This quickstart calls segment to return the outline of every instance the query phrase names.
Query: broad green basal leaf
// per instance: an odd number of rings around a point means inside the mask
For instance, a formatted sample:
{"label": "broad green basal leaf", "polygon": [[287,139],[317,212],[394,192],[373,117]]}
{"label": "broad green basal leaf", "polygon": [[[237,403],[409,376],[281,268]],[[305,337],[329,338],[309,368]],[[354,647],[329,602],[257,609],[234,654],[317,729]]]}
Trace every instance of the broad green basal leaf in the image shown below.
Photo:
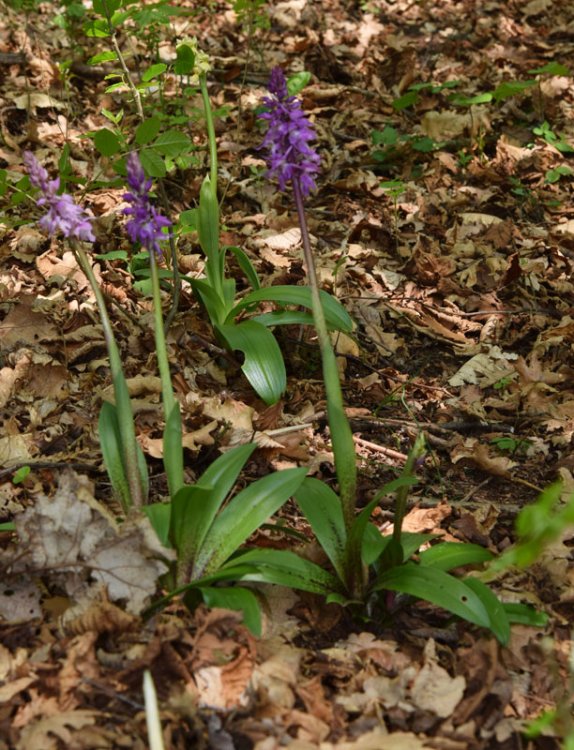
{"label": "broad green basal leaf", "polygon": [[486,610],[490,620],[490,629],[502,645],[506,645],[510,637],[510,623],[505,609],[503,604],[487,585],[478,579],[471,577],[466,577],[463,582],[480,598]]}
{"label": "broad green basal leaf", "polygon": [[207,533],[194,565],[194,577],[208,575],[220,568],[225,562],[249,537],[257,529],[283,505],[296,491],[306,475],[306,469],[289,469],[273,473],[251,484],[234,497],[217,517]]}
{"label": "broad green basal leaf", "polygon": [[[283,305],[302,306],[312,310],[311,290],[306,286],[297,286],[279,285],[259,289],[249,293],[240,301],[230,314],[230,318],[235,318],[241,310],[255,303],[266,301],[271,301]],[[321,289],[321,299],[328,327],[332,329],[348,333],[353,330],[353,322],[349,314],[340,302],[331,295]]]}
{"label": "broad green basal leaf", "polygon": [[407,563],[401,566],[392,568],[379,576],[373,590],[389,590],[408,594],[432,603],[468,621],[485,628],[490,628],[491,624],[490,618],[479,596],[465,583],[443,571],[417,565],[413,563]]}
{"label": "broad green basal leaf", "polygon": [[329,558],[341,580],[345,580],[345,565],[346,531],[340,499],[325,483],[313,478],[306,478],[295,494],[295,498],[308,521],[319,543]]}
{"label": "broad green basal leaf", "polygon": [[243,372],[258,395],[268,404],[276,403],[280,399],[286,388],[286,377],[285,366],[280,348],[271,331],[255,321],[247,320],[235,325],[221,325],[216,327],[218,331],[225,340],[231,350],[240,350],[244,355]]}
{"label": "broad green basal leaf", "polygon": [[448,571],[461,566],[477,564],[487,562],[491,560],[494,556],[488,550],[478,545],[466,543],[441,542],[420,553],[420,564],[445,571]]}
{"label": "broad green basal leaf", "polygon": [[244,576],[243,580],[272,583],[326,596],[332,593],[344,594],[340,581],[333,575],[314,563],[301,557],[289,551],[266,549],[256,549],[244,553],[231,560],[229,565],[243,564],[256,566],[259,572],[249,572]]}
{"label": "broad green basal leaf", "polygon": [[201,476],[196,485],[186,486],[178,491],[172,501],[171,538],[180,559],[186,564],[193,562],[221,506],[235,484],[241,470],[255,449],[254,443],[236,447],[218,457]]}
{"label": "broad green basal leaf", "polygon": [[245,588],[237,587],[226,587],[222,588],[206,587],[200,587],[199,590],[206,605],[211,608],[220,608],[241,611],[243,614],[243,622],[255,636],[261,636],[261,615],[259,605],[257,598],[253,592]]}

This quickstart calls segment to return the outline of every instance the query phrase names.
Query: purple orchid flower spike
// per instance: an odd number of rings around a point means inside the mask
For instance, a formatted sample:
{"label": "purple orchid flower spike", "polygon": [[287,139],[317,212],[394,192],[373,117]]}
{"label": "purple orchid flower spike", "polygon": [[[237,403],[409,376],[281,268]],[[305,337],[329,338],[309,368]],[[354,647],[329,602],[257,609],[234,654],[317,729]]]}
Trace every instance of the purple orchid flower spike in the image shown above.
{"label": "purple orchid flower spike", "polygon": [[71,195],[64,193],[57,195],[60,184],[59,178],[50,181],[47,171],[40,164],[31,152],[24,152],[23,160],[28,172],[31,184],[41,191],[41,196],[37,201],[37,206],[44,206],[48,207],[48,213],[39,220],[39,226],[51,236],[60,232],[68,239],[73,238],[89,242],[95,242],[91,221],[91,217],[86,214],[82,208],[75,203]]}
{"label": "purple orchid flower spike", "polygon": [[269,167],[268,176],[277,178],[280,190],[285,190],[288,181],[296,181],[305,197],[311,190],[316,188],[315,176],[320,170],[320,158],[315,149],[309,145],[316,137],[315,130],[302,109],[300,100],[293,96],[288,95],[287,83],[283,71],[280,67],[275,67],[271,72],[268,87],[271,96],[264,97],[263,101],[268,110],[258,116],[268,121],[269,126],[261,148],[268,148],[267,162]]}
{"label": "purple orchid flower spike", "polygon": [[133,205],[124,209],[124,214],[132,217],[126,224],[126,229],[132,242],[138,242],[150,252],[154,252],[160,256],[161,252],[159,241],[167,238],[162,228],[171,226],[170,220],[160,214],[151,202],[149,192],[151,188],[152,181],[146,177],[138,155],[133,152],[128,155],[126,162],[127,168],[127,181],[131,191],[124,194],[124,199]]}

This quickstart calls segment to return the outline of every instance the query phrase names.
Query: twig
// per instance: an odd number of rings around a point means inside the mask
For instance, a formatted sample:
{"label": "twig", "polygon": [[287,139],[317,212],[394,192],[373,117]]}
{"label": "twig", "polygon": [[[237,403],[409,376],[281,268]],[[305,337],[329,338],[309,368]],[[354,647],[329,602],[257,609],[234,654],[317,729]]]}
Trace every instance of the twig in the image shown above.
{"label": "twig", "polygon": [[388,457],[405,463],[408,457],[407,455],[389,448],[380,445],[353,435],[354,442],[363,447],[382,453]]}

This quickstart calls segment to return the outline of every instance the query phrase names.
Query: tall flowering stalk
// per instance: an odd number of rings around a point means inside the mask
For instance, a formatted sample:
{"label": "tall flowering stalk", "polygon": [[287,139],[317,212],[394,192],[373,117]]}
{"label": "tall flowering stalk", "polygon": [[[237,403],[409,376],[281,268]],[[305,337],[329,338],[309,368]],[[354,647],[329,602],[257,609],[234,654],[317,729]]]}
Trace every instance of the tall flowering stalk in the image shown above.
{"label": "tall flowering stalk", "polygon": [[354,443],[349,423],[345,414],[336,358],[330,339],[320,296],[320,291],[309,236],[303,200],[315,186],[315,178],[320,169],[320,157],[311,143],[316,139],[314,128],[302,109],[301,102],[297,97],[289,96],[286,79],[281,68],[275,67],[271,73],[268,87],[270,95],[263,99],[267,111],[259,116],[269,124],[262,146],[267,150],[268,176],[276,178],[282,191],[291,182],[301,233],[304,254],[312,297],[314,322],[319,341],[327,400],[327,409],[343,514],[347,531],[352,527],[355,512],[356,492],[356,467]]}
{"label": "tall flowering stalk", "polygon": [[163,442],[163,458],[170,493],[172,497],[183,484],[183,462],[181,417],[178,403],[174,396],[170,372],[164,329],[161,296],[157,260],[161,255],[160,242],[169,236],[163,230],[171,226],[169,219],[159,213],[151,201],[150,193],[152,181],[147,179],[139,158],[136,152],[131,152],[126,159],[127,181],[130,191],[124,194],[124,198],[130,205],[124,209],[124,214],[130,217],[126,225],[126,229],[132,241],[138,242],[148,251],[150,264],[153,298],[155,343],[162,388],[162,395],[165,423]]}
{"label": "tall flowering stalk", "polygon": [[[142,454],[136,439],[134,423],[129,394],[121,363],[121,358],[107,311],[104,298],[88,257],[80,242],[95,242],[91,219],[68,193],[58,194],[60,179],[50,180],[47,171],[30,152],[25,152],[23,160],[28,172],[31,184],[41,192],[36,202],[38,206],[47,209],[47,213],[39,220],[40,227],[50,235],[62,234],[69,241],[76,260],[88,279],[95,297],[103,327],[110,363],[116,405],[104,404],[100,421],[100,433],[103,427],[109,426],[109,440],[114,439],[115,444],[112,448],[100,434],[105,463],[114,487],[119,493],[124,509],[128,510],[131,505],[140,506],[145,502],[147,494],[147,475]],[[109,418],[106,426],[106,414]]]}

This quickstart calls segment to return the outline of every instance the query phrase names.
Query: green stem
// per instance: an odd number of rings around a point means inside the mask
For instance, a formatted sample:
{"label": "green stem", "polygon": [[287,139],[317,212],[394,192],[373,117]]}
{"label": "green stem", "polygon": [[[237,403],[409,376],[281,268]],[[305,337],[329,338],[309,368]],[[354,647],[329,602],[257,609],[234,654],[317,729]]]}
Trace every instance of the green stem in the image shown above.
{"label": "green stem", "polygon": [[206,275],[221,301],[222,307],[225,308],[225,296],[223,288],[223,281],[225,277],[225,254],[218,245],[219,225],[218,179],[218,160],[217,145],[214,121],[207,85],[207,78],[205,74],[199,75],[200,87],[204,108],[204,113],[209,146],[210,170],[209,183],[210,193],[209,198],[205,195],[200,196],[200,201],[205,204],[206,214],[210,216],[209,223],[214,239],[214,245],[207,254],[207,262]]}
{"label": "green stem", "polygon": [[164,435],[164,453],[163,458],[168,484],[169,491],[171,498],[183,485],[183,455],[181,437],[181,421],[179,413],[179,404],[176,400],[173,391],[163,322],[159,275],[154,250],[149,251],[153,298],[155,346],[161,382],[165,424]]}
{"label": "green stem", "polygon": [[146,499],[140,476],[138,457],[138,446],[135,433],[135,428],[129,393],[122,367],[120,353],[116,342],[103,295],[87,255],[79,243],[72,242],[71,247],[77,261],[88,280],[96,299],[109,357],[116,404],[116,410],[122,442],[123,457],[132,504],[138,507],[142,506]]}
{"label": "green stem", "polygon": [[[171,259],[173,286],[173,291],[172,300],[169,312],[164,323],[164,330],[166,334],[170,327],[178,310],[181,293],[181,281],[178,263],[177,249],[174,237],[172,231],[169,234],[169,243]],[[163,209],[166,216],[170,214],[170,209],[169,202],[165,188],[164,182],[160,179],[157,183],[159,188],[160,196]]]}
{"label": "green stem", "polygon": [[[401,487],[397,490],[393,523],[393,540],[400,544],[402,533],[402,525],[407,508],[407,502],[410,488],[410,484]],[[425,439],[423,433],[419,433],[416,438],[412,448],[409,453],[402,472],[402,476],[409,477],[413,475],[416,461],[425,453]]]}
{"label": "green stem", "polygon": [[354,442],[350,425],[345,413],[342,392],[335,353],[332,346],[321,301],[320,292],[308,231],[302,192],[298,180],[294,179],[292,183],[301,232],[302,243],[312,299],[312,308],[314,323],[317,333],[321,353],[323,374],[327,399],[327,410],[340,496],[346,528],[350,529],[353,523],[355,513],[357,474]]}
{"label": "green stem", "polygon": [[107,5],[106,0],[102,0],[102,5],[106,19],[108,23],[110,38],[117,58],[123,73],[125,83],[131,91],[139,118],[143,121],[144,115],[142,101],[140,92],[134,83],[118,43],[115,27],[112,22],[112,16]]}
{"label": "green stem", "polygon": [[215,129],[211,105],[207,88],[207,82],[206,75],[202,74],[199,78],[201,91],[204,107],[204,114],[206,122],[206,127],[208,136],[210,159],[210,180],[213,197],[217,202],[218,165],[217,144],[216,140]]}

